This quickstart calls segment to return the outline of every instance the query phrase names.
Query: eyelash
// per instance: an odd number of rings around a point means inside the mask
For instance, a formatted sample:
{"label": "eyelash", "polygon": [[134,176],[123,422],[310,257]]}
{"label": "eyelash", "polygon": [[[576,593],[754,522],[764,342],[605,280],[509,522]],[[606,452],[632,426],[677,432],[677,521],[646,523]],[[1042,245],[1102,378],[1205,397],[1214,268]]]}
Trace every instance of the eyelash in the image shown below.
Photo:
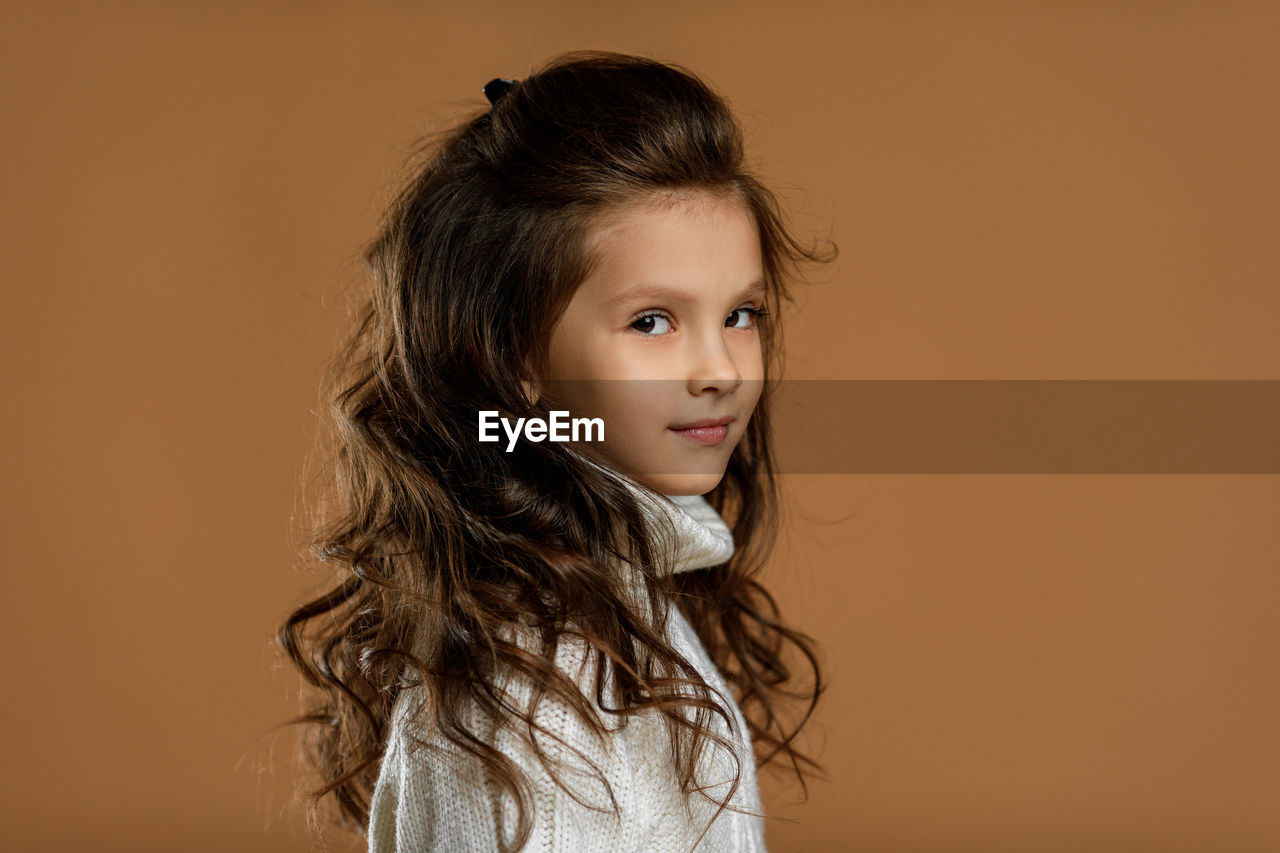
{"label": "eyelash", "polygon": [[[655,309],[645,311],[638,315],[631,321],[630,326],[637,334],[648,337],[657,337],[657,336],[633,328],[636,324],[645,319],[652,317],[662,318],[670,320],[670,316],[667,312]],[[737,309],[733,312],[744,311],[752,315],[752,324],[750,328],[754,328],[757,322],[762,318],[769,316],[770,312],[763,306],[757,307],[745,306]]]}

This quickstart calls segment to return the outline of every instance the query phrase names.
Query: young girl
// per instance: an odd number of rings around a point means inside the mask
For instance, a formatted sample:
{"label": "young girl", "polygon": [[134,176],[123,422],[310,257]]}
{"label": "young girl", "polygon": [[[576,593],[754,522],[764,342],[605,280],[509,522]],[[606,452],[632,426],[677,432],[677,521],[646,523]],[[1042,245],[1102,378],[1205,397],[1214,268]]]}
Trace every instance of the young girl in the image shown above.
{"label": "young girl", "polygon": [[[789,298],[785,284],[800,262],[834,257],[799,245],[787,231],[774,196],[745,170],[740,131],[724,101],[688,70],[653,60],[597,51],[560,55],[524,80],[495,80],[484,88],[491,107],[448,133],[392,204],[365,258],[374,291],[332,373],[338,503],[316,539],[318,559],[337,567],[337,586],[296,610],[280,630],[280,642],[320,699],[306,716],[308,754],[321,779],[312,805],[331,800],[341,822],[365,834],[370,851],[763,851],[756,765],[784,757],[798,776],[821,767],[793,743],[823,689],[810,637],[781,624],[774,600],[756,579],[776,532],[776,499],[768,420],[769,380],[779,368],[779,337],[766,308]],[[807,689],[796,690],[782,651],[795,644],[814,672]],[[556,440],[556,418],[568,414],[586,430],[569,441]],[[786,724],[779,699],[808,700],[798,725]]]}

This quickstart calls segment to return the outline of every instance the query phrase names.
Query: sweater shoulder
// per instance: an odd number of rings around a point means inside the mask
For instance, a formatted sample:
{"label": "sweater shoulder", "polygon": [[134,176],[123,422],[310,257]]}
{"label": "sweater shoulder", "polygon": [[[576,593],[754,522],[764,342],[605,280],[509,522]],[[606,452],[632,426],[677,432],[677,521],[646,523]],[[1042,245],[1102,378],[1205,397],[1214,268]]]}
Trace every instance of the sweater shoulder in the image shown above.
{"label": "sweater shoulder", "polygon": [[[462,712],[469,746],[446,737],[429,721],[420,687],[407,690],[398,698],[370,809],[369,837],[370,851],[449,850],[496,850],[498,838],[513,841],[519,818],[515,793],[494,774],[494,761],[515,772],[532,819],[532,850],[646,849],[642,839],[661,788],[654,782],[663,775],[651,760],[665,753],[654,746],[651,720],[629,720],[625,726],[598,707],[594,699],[597,662],[594,648],[582,638],[567,634],[558,638],[554,666],[578,688],[579,698],[571,701],[553,692],[537,690],[530,677],[508,671],[492,685],[508,708],[521,710],[528,722],[510,714],[495,724],[472,706]],[[533,653],[532,637],[523,637],[520,646]]]}
{"label": "sweater shoulder", "polygon": [[[716,817],[698,793],[685,798],[675,778],[666,720],[654,708],[624,717],[606,712],[597,701],[597,676],[603,661],[594,646],[580,635],[566,632],[557,638],[554,667],[575,685],[582,701],[570,701],[552,692],[540,690],[522,673],[505,673],[494,686],[505,702],[531,716],[532,725],[509,717],[497,725],[470,707],[462,717],[476,749],[454,742],[412,715],[428,716],[420,688],[405,691],[398,699],[371,805],[369,831],[370,851],[450,850],[494,850],[499,837],[513,840],[518,817],[514,795],[500,784],[478,752],[486,746],[523,777],[534,830],[528,849],[567,850],[690,850],[705,829],[710,839],[732,839],[731,846],[701,846],[697,849],[763,850],[761,827],[737,815]],[[667,636],[675,649],[690,661],[714,690],[725,687],[688,624],[673,608]],[[734,803],[759,813],[753,762],[748,756]],[[733,768],[721,758],[702,767],[722,784]],[[531,655],[541,652],[531,633],[507,634]],[[608,667],[600,681],[604,699],[616,708],[612,674]],[[736,705],[729,699],[731,718],[742,720]],[[713,722],[718,732],[732,740],[734,734]],[[728,792],[727,783],[717,786],[721,798]]]}

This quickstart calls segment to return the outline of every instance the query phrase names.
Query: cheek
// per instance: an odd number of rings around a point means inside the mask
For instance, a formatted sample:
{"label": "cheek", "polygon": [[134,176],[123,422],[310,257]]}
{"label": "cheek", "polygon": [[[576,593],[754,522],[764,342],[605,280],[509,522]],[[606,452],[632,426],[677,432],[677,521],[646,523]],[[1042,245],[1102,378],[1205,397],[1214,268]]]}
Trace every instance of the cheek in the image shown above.
{"label": "cheek", "polygon": [[590,361],[584,357],[584,347],[580,344],[575,344],[560,337],[553,337],[548,353],[546,374],[544,379],[551,381],[573,380],[587,377],[582,374],[582,370]]}
{"label": "cheek", "polygon": [[735,349],[735,360],[739,366],[739,370],[745,380],[754,380],[763,378],[764,372],[764,362],[762,345],[758,336],[752,336],[752,338],[744,341]]}
{"label": "cheek", "polygon": [[597,328],[589,321],[583,309],[571,304],[552,331],[547,348],[547,375],[543,378],[551,380],[586,380],[602,376],[598,367],[602,361],[602,342]]}
{"label": "cheek", "polygon": [[598,400],[619,432],[636,433],[649,430],[666,416],[671,388],[670,383],[662,380],[617,379],[597,383]]}
{"label": "cheek", "polygon": [[749,371],[743,370],[743,383],[739,390],[739,394],[745,407],[748,412],[754,412],[764,391],[764,376],[763,361],[757,365],[757,369]]}
{"label": "cheek", "polygon": [[605,422],[607,440],[611,437],[634,439],[657,429],[664,429],[671,410],[670,400],[673,387],[671,381],[598,377],[575,380],[560,379],[544,383],[546,396],[557,408],[568,410],[572,416],[599,417]]}

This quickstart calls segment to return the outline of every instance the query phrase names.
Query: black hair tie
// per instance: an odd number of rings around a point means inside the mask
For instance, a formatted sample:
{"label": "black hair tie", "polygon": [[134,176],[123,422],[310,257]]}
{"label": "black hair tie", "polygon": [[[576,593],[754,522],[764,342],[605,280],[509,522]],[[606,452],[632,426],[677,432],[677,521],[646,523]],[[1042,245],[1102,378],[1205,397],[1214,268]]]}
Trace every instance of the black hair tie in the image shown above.
{"label": "black hair tie", "polygon": [[518,81],[499,77],[492,80],[483,87],[483,91],[492,106],[497,104],[498,102]]}

